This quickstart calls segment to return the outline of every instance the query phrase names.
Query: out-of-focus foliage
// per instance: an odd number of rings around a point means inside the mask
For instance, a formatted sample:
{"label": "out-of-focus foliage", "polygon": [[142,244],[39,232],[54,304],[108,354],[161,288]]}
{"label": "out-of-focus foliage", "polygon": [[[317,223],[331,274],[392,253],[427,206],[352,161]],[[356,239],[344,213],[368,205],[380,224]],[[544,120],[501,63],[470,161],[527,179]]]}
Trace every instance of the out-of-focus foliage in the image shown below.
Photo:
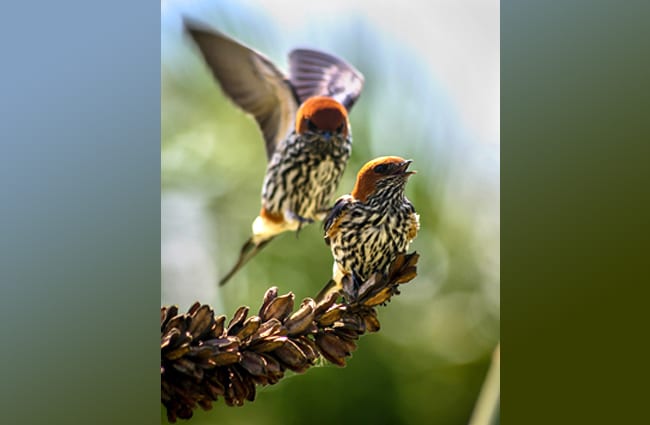
{"label": "out-of-focus foliage", "polygon": [[308,226],[297,235],[290,233],[277,238],[221,289],[216,281],[233,263],[259,209],[259,196],[266,163],[262,138],[254,122],[224,97],[189,41],[181,35],[181,12],[201,20],[259,50],[285,70],[288,50],[300,46],[319,48],[340,55],[360,69],[367,79],[364,92],[352,111],[353,152],[337,194],[349,193],[360,165],[379,155],[398,155],[413,159],[418,174],[409,180],[406,193],[421,215],[422,228],[411,249],[421,253],[417,277],[388,308],[378,310],[383,331],[363,338],[346,368],[321,367],[259,391],[256,401],[236,410],[218,402],[210,413],[197,411],[191,423],[250,424],[336,423],[415,424],[467,424],[499,335],[499,168],[498,147],[479,144],[458,117],[453,100],[417,51],[399,43],[358,14],[320,17],[326,30],[300,24],[289,31],[249,3],[204,1],[192,5],[163,3],[162,27],[162,140],[161,149],[162,195],[162,305],[178,304],[182,311],[198,300],[229,316],[238,305],[256,306],[267,288],[276,284],[281,292],[294,291],[297,300],[316,294],[330,277],[332,262],[329,249],[323,242],[321,225]]}

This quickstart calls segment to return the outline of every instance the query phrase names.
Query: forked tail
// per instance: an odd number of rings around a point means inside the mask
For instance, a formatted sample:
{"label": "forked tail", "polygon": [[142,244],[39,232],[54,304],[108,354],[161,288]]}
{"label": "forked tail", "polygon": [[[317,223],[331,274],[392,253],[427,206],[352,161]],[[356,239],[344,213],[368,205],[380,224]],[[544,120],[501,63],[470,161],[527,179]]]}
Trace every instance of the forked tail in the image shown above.
{"label": "forked tail", "polygon": [[236,263],[233,267],[219,282],[219,286],[223,285],[240,269],[252,258],[268,244],[274,237],[269,238],[257,243],[253,242],[253,236],[247,240],[247,241],[242,247],[239,257]]}

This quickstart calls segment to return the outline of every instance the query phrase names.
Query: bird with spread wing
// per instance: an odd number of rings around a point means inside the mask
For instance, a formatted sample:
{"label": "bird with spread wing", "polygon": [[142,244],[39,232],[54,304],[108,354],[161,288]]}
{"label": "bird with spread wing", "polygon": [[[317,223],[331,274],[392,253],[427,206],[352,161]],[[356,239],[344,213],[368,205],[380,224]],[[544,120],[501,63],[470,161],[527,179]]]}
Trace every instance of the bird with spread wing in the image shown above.
{"label": "bird with spread wing", "polygon": [[185,19],[185,29],[192,39],[222,90],[237,106],[254,117],[260,127],[266,147],[267,163],[261,196],[261,210],[252,225],[252,235],[243,246],[236,264],[220,281],[221,286],[276,236],[286,231],[298,231],[302,226],[323,219],[329,210],[331,199],[337,187],[351,153],[352,138],[348,113],[359,97],[364,83],[364,76],[351,65],[338,57],[312,49],[294,49],[289,54],[289,72],[286,76],[264,55],[225,35],[196,22]]}

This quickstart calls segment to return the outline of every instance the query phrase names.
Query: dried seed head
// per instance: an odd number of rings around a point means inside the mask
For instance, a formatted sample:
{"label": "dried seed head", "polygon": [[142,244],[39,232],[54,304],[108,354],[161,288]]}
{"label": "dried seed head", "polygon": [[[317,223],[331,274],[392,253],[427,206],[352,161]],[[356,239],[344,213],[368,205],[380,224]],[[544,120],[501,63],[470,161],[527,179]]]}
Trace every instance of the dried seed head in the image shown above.
{"label": "dried seed head", "polygon": [[164,329],[171,318],[176,316],[178,313],[178,306],[174,305],[173,306],[167,307],[162,307],[161,310],[161,329]]}
{"label": "dried seed head", "polygon": [[220,366],[225,366],[233,364],[238,363],[241,356],[239,352],[228,352],[224,352],[216,354],[215,356],[211,358],[210,363],[213,367]]}
{"label": "dried seed head", "polygon": [[345,357],[350,354],[346,349],[340,338],[330,333],[320,333],[315,336],[317,346],[322,355],[329,361],[341,367],[345,366]]}
{"label": "dried seed head", "polygon": [[249,348],[253,351],[259,353],[264,353],[273,351],[279,348],[284,345],[288,338],[284,336],[272,336],[256,340],[250,344]]}
{"label": "dried seed head", "polygon": [[254,376],[263,376],[267,372],[266,367],[266,362],[265,358],[261,355],[251,351],[245,351],[242,355],[240,362],[241,366]]}
{"label": "dried seed head", "polygon": [[254,316],[247,319],[235,335],[243,342],[252,335],[259,329],[261,321],[260,317]]}
{"label": "dried seed head", "polygon": [[336,292],[329,292],[317,305],[315,311],[315,316],[318,317],[324,312],[328,310],[335,302],[340,295]]}
{"label": "dried seed head", "polygon": [[395,279],[395,283],[400,284],[408,282],[415,278],[417,274],[417,271],[415,267],[408,267]]}
{"label": "dried seed head", "polygon": [[233,335],[237,333],[242,325],[247,316],[249,309],[250,308],[246,306],[241,306],[243,307],[238,308],[232,318],[227,328],[228,335]]}
{"label": "dried seed head", "polygon": [[315,342],[307,336],[304,336],[293,340],[295,343],[301,350],[305,355],[309,363],[312,364],[318,359],[320,355],[317,347]]}
{"label": "dried seed head", "polygon": [[365,297],[370,293],[377,290],[378,288],[380,289],[384,286],[385,282],[382,274],[378,273],[373,273],[366,282],[363,283],[359,288],[356,294],[356,299],[361,299]]}
{"label": "dried seed head", "polygon": [[294,306],[294,295],[290,293],[285,295],[274,298],[261,310],[260,315],[262,321],[266,321],[270,319],[284,320],[292,311]]}
{"label": "dried seed head", "polygon": [[337,305],[324,312],[318,320],[318,324],[322,327],[326,327],[332,325],[336,321],[340,319],[345,311],[345,306]]}
{"label": "dried seed head", "polygon": [[300,308],[295,313],[291,314],[285,322],[284,325],[287,329],[288,335],[293,336],[300,335],[313,328],[314,311],[316,305],[313,299],[308,298],[303,301]]}
{"label": "dried seed head", "polygon": [[264,295],[262,304],[258,313],[259,316],[262,316],[262,312],[270,302],[278,296],[278,288],[274,286],[274,287],[269,288]]}
{"label": "dried seed head", "polygon": [[186,333],[188,327],[188,323],[191,321],[191,317],[186,315],[177,315],[169,320],[163,330],[163,334],[167,330],[176,329],[182,334]]}
{"label": "dried seed head", "polygon": [[321,357],[339,366],[345,366],[347,357],[356,349],[359,336],[367,332],[377,332],[380,328],[375,307],[388,301],[398,292],[397,287],[415,277],[418,254],[399,255],[391,266],[387,275],[375,274],[364,282],[356,282],[356,286],[349,277],[345,278],[344,302],[336,304],[339,294],[331,293],[318,304],[308,297],[293,314],[294,298],[292,293],[280,296],[275,287],[266,291],[259,315],[248,317],[249,307],[239,307],[226,327],[225,315],[216,317],[209,306],[196,303],[184,314],[179,314],[177,306],[161,307],[161,400],[167,409],[168,419],[172,422],[179,418],[189,419],[196,406],[207,410],[218,397],[222,397],[227,405],[238,406],[255,399],[257,385],[269,385],[277,383],[288,369],[301,373],[305,371]]}
{"label": "dried seed head", "polygon": [[253,336],[251,340],[256,341],[260,339],[266,339],[272,337],[282,336],[286,335],[286,329],[283,328],[282,323],[277,319],[273,318],[268,320],[261,324],[255,334]]}
{"label": "dried seed head", "polygon": [[274,351],[273,354],[276,358],[288,368],[296,372],[301,373],[305,371],[309,365],[309,362],[305,354],[296,343],[289,339],[279,348]]}
{"label": "dried seed head", "polygon": [[188,310],[187,314],[191,316],[193,316],[200,307],[201,305],[197,300]]}
{"label": "dried seed head", "polygon": [[370,307],[373,307],[378,305],[383,304],[392,296],[393,292],[393,287],[385,287],[380,290],[367,298],[363,301],[363,305]]}
{"label": "dried seed head", "polygon": [[364,324],[365,322],[365,328],[367,332],[372,333],[376,332],[380,330],[380,324],[377,318],[376,310],[371,309],[363,314]]}
{"label": "dried seed head", "polygon": [[210,307],[206,305],[197,308],[195,312],[191,318],[191,323],[189,324],[188,331],[192,336],[193,339],[199,339],[204,336],[210,331],[212,326],[214,323],[214,313]]}
{"label": "dried seed head", "polygon": [[221,315],[214,320],[214,324],[212,328],[212,337],[218,338],[222,336],[223,336],[225,328],[224,326],[226,317],[223,315]]}

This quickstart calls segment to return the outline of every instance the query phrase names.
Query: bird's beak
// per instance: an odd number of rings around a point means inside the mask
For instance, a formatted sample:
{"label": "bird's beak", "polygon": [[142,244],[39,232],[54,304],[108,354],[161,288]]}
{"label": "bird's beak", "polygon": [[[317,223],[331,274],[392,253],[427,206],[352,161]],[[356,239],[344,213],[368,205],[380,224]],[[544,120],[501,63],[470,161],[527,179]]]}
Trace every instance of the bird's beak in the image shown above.
{"label": "bird's beak", "polygon": [[394,174],[410,176],[411,175],[416,174],[416,171],[408,171],[408,168],[413,161],[413,160],[408,159],[410,160],[406,160],[399,165],[396,170]]}
{"label": "bird's beak", "polygon": [[330,131],[326,131],[322,133],[323,138],[327,141],[332,137],[332,132]]}

